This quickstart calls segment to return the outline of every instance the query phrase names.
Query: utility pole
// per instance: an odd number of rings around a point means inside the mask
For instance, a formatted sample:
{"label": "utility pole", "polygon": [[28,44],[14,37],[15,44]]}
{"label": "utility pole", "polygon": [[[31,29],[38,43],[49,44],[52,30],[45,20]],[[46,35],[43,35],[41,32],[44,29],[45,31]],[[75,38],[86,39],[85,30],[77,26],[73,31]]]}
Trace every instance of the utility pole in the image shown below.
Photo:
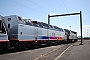
{"label": "utility pole", "polygon": [[87,38],[88,36],[88,29],[87,31]]}
{"label": "utility pole", "polygon": [[71,31],[71,26],[69,26],[70,28]]}

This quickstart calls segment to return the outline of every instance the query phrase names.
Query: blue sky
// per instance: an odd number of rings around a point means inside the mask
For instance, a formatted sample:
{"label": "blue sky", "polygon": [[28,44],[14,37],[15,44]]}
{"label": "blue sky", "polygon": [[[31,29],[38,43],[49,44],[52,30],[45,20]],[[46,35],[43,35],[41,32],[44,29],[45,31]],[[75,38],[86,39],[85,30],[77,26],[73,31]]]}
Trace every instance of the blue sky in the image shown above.
{"label": "blue sky", "polygon": [[[83,27],[83,36],[87,36],[87,29],[88,31],[88,36],[90,36],[90,15],[89,17],[90,13],[89,14],[90,10],[90,7],[89,9],[90,4],[90,0],[0,0],[0,15],[4,16],[13,15],[18,15],[22,17],[28,18],[32,18],[30,19],[44,22],[48,23],[47,22],[47,15],[50,14],[58,14],[71,13],[78,12],[82,11]],[[66,28],[70,29],[69,25],[70,27],[71,25],[71,29],[78,32],[78,35],[80,35],[80,30],[79,25],[80,27],[79,20],[79,15],[75,15],[77,16],[68,16],[51,18],[51,24],[54,25],[64,28]]]}

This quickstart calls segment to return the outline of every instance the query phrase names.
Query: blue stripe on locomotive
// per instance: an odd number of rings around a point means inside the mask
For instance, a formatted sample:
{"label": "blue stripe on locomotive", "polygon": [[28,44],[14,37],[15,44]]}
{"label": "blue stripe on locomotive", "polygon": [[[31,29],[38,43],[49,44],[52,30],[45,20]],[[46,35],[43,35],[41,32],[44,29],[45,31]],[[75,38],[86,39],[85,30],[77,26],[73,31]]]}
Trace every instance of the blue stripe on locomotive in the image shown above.
{"label": "blue stripe on locomotive", "polygon": [[42,36],[41,39],[49,39],[49,36]]}

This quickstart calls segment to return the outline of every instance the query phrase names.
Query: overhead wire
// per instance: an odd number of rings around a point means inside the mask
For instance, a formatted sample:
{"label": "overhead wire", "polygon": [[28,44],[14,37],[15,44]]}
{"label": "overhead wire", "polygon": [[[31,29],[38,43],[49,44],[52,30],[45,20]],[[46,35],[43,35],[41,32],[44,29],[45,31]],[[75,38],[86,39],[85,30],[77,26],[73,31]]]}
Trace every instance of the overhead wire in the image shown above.
{"label": "overhead wire", "polygon": [[15,1],[11,0],[9,0],[17,4],[29,9],[33,11],[34,10],[36,12],[43,14],[42,12],[38,11],[27,6],[19,3],[14,0]]}
{"label": "overhead wire", "polygon": [[30,2],[41,8],[46,11],[51,12],[49,10],[41,6],[34,2],[30,0],[27,0]]}
{"label": "overhead wire", "polygon": [[62,2],[68,14],[68,12],[67,8],[63,0],[62,1]]}
{"label": "overhead wire", "polygon": [[[30,2],[43,9],[49,12],[50,12],[50,11],[43,7],[30,0],[27,0]],[[62,1],[62,2],[68,14],[68,10],[63,0]]]}
{"label": "overhead wire", "polygon": [[[36,12],[43,14],[41,11],[38,11],[27,6],[19,3],[14,0],[9,0],[20,5],[24,7],[35,11]],[[36,5],[46,11],[50,12],[50,11],[43,7],[30,0],[27,0],[30,2]],[[62,1],[64,6],[67,12],[68,12],[67,8],[63,0]]]}

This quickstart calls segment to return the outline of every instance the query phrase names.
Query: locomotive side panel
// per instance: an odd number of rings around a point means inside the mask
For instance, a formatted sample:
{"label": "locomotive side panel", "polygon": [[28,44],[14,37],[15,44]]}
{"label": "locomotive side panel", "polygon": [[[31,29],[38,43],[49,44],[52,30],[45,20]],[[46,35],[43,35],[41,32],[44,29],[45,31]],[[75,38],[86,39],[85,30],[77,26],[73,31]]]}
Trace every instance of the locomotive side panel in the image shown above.
{"label": "locomotive side panel", "polygon": [[60,34],[61,32],[61,39],[64,40],[66,39],[65,31],[61,31]]}
{"label": "locomotive side panel", "polygon": [[38,30],[38,36],[40,40],[48,40],[48,29],[40,28]]}
{"label": "locomotive side panel", "polygon": [[23,25],[24,24],[19,24],[18,27],[18,39],[22,41],[23,39],[23,41],[28,40],[35,40],[35,30],[34,32],[35,28],[33,26]]}
{"label": "locomotive side panel", "polygon": [[57,40],[57,38],[55,38],[55,30],[49,30],[49,34],[48,32],[50,38],[48,39],[53,40]]}

